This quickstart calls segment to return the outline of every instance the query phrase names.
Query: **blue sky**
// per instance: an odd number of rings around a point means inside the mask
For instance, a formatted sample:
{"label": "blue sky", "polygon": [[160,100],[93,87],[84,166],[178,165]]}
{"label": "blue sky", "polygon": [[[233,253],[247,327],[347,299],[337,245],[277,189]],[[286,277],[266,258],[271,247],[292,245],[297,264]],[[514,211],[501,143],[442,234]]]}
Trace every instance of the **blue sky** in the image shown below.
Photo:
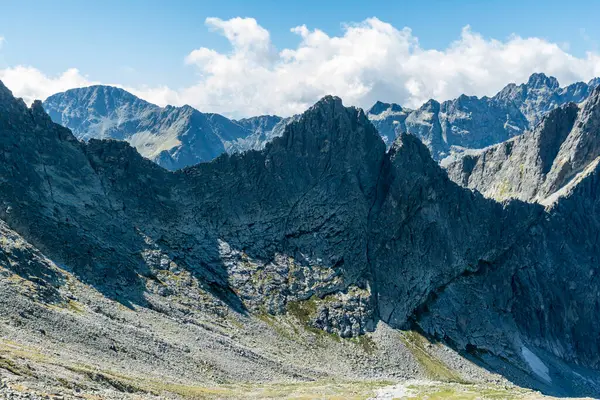
{"label": "blue sky", "polygon": [[[338,1],[188,1],[82,1],[66,0],[34,2],[0,0],[0,37],[4,38],[0,53],[0,70],[23,66],[33,67],[49,77],[57,76],[70,68],[76,68],[82,76],[93,82],[110,83],[135,88],[163,86],[178,91],[194,85],[207,71],[183,61],[193,50],[203,47],[228,55],[232,48],[226,38],[205,24],[206,17],[215,17],[225,21],[235,17],[251,17],[270,34],[271,45],[278,51],[287,48],[296,49],[300,41],[299,35],[289,31],[293,27],[306,25],[309,30],[320,29],[331,37],[343,36],[347,23],[360,23],[370,17],[375,17],[399,30],[408,26],[422,49],[443,51],[461,36],[461,29],[467,25],[486,40],[495,39],[506,42],[513,33],[525,38],[539,38],[559,46],[572,56],[582,58],[590,51],[597,52],[600,39],[600,2],[596,1],[483,1]],[[205,108],[211,106],[212,102],[204,102]]]}

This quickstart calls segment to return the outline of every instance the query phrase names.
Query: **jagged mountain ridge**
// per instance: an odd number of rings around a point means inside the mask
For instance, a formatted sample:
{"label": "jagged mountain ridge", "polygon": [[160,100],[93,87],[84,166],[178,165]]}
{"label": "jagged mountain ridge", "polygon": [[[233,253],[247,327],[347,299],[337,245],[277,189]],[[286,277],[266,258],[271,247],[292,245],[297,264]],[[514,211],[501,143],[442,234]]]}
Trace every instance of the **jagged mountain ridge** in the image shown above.
{"label": "jagged mountain ridge", "polygon": [[238,120],[231,120],[219,114],[203,113],[189,106],[178,107],[168,106],[163,108],[147,102],[122,89],[109,86],[96,85],[89,87],[70,90],[50,96],[43,104],[50,117],[56,122],[72,130],[76,137],[82,140],[97,139],[110,139],[125,140],[135,147],[141,155],[170,170],[175,170],[203,162],[210,161],[224,153],[242,152],[252,149],[262,149],[268,141],[282,134],[286,125],[299,117],[282,118],[274,115],[257,116]]}
{"label": "jagged mountain ridge", "polygon": [[376,103],[368,113],[369,118],[381,133],[387,138],[386,143],[390,144],[400,132],[407,132],[420,138],[428,146],[435,160],[440,160],[449,155],[453,150],[459,152],[463,149],[478,149],[502,142],[533,128],[546,113],[557,107],[570,102],[578,103],[584,101],[598,84],[598,79],[594,79],[587,83],[579,82],[561,88],[556,78],[547,76],[542,73],[535,73],[529,78],[528,82],[520,85],[510,84],[492,97],[459,96],[458,98],[440,103],[434,100],[429,101],[416,110],[404,110],[397,104]]}
{"label": "jagged mountain ridge", "polygon": [[265,131],[265,127],[273,127],[280,118],[271,116],[257,117],[238,123],[218,114],[202,113],[189,106],[177,107],[169,106],[162,108],[147,102],[119,88],[107,86],[93,86],[85,88],[71,90],[51,96],[44,102],[44,107],[53,120],[71,129],[78,138],[84,140],[109,138],[128,141],[144,156],[171,170],[211,160],[229,149],[232,143],[256,133]]}
{"label": "jagged mountain ridge", "polygon": [[[51,96],[43,104],[54,121],[71,129],[79,139],[110,138],[129,141],[142,155],[169,169],[173,170],[211,160],[224,152],[230,153],[261,149],[275,137],[282,135],[286,125],[299,117],[282,118],[268,115],[234,121],[217,114],[204,114],[188,106],[161,108],[146,102],[121,89],[107,86],[95,86],[87,88],[75,89]],[[597,85],[597,79],[586,84],[581,82],[561,88],[555,78],[534,73],[526,84],[510,84],[492,98],[461,95],[456,99],[440,103],[432,99],[417,110],[405,109],[398,105],[378,102],[367,112],[367,116],[376,127],[389,147],[400,132],[408,132],[420,138],[427,146],[436,160],[442,159],[453,151],[482,148],[507,140],[533,127],[544,113],[567,102],[581,102],[588,96],[590,89]]]}
{"label": "jagged mountain ridge", "polygon": [[[597,169],[579,184],[549,212],[539,206],[518,202],[502,205],[452,183],[430,156],[426,147],[412,135],[401,135],[387,153],[380,136],[361,109],[345,108],[338,98],[326,97],[310,109],[262,150],[229,155],[172,174],[143,158],[125,142],[96,140],[80,143],[68,130],[52,123],[37,101],[30,110],[2,87],[0,121],[3,156],[0,217],[8,226],[57,263],[108,298],[137,307],[157,307],[145,293],[162,292],[163,302],[179,304],[178,289],[161,290],[152,277],[174,270],[188,272],[200,288],[231,309],[274,314],[288,313],[292,304],[311,304],[305,323],[343,337],[361,336],[383,321],[394,328],[417,327],[430,335],[474,354],[491,368],[508,359],[512,368],[538,380],[539,387],[578,393],[590,393],[600,361],[596,336],[599,286],[597,271],[598,247],[594,241],[581,241],[581,234],[594,239],[600,227],[589,215],[598,216]],[[532,368],[530,352],[549,368],[547,376]]]}
{"label": "jagged mountain ridge", "polygon": [[500,200],[515,198],[525,201],[535,201],[547,204],[554,202],[558,196],[563,195],[588,174],[592,173],[600,152],[598,145],[598,132],[600,132],[600,88],[596,88],[586,101],[579,106],[574,103],[570,103],[553,110],[544,116],[539,124],[531,131],[521,136],[483,150],[467,153],[445,163],[449,176],[459,184],[479,191],[485,195]]}

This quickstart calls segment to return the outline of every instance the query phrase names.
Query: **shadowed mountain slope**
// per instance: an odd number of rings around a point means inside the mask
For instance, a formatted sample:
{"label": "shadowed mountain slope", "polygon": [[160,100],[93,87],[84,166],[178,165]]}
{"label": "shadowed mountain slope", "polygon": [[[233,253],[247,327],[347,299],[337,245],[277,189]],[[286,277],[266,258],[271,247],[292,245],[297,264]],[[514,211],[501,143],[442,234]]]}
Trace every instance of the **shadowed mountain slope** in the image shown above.
{"label": "shadowed mountain slope", "polygon": [[[50,304],[63,301],[69,282],[53,278],[52,271],[61,270],[110,301],[116,301],[138,314],[150,310],[197,324],[197,312],[209,321],[226,314],[266,318],[295,314],[305,327],[345,338],[357,338],[377,333],[381,324],[400,330],[414,329],[444,343],[491,370],[548,393],[586,395],[597,394],[600,345],[598,312],[600,291],[597,270],[599,230],[596,170],[585,177],[551,209],[518,201],[501,204],[454,184],[431,157],[427,148],[413,135],[399,135],[389,151],[362,109],[344,107],[339,98],[327,96],[285,127],[283,134],[261,149],[222,157],[172,173],[141,157],[128,143],[111,140],[77,141],[70,131],[52,122],[38,101],[29,109],[0,85],[0,220],[49,260],[40,279],[59,299],[43,296],[38,300]],[[240,360],[257,360],[251,346]],[[186,285],[167,285],[177,279],[168,276],[185,277]],[[305,367],[319,364],[318,359],[310,358]]]}

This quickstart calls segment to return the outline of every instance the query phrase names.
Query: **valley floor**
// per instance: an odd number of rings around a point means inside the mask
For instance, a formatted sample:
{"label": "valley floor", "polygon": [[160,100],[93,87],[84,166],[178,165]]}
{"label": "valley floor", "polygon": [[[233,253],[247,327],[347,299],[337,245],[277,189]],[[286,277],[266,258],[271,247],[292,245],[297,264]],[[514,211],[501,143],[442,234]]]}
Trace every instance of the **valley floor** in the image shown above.
{"label": "valley floor", "polygon": [[[108,363],[100,358],[86,358],[85,354],[75,355],[67,347],[53,346],[43,342],[43,347],[24,343],[14,336],[18,331],[11,330],[10,339],[0,338],[0,399],[50,399],[57,400],[86,399],[90,400],[143,399],[341,399],[431,399],[461,399],[465,400],[488,399],[554,399],[531,390],[520,388],[497,376],[476,373],[475,369],[468,370],[468,365],[453,364],[457,369],[475,373],[472,381],[447,367],[446,362],[452,364],[452,354],[447,354],[445,362],[440,361],[441,353],[448,352],[440,345],[428,344],[425,339],[414,333],[402,333],[407,336],[404,343],[411,353],[422,363],[423,371],[413,371],[421,379],[363,378],[354,377],[346,379],[334,373],[326,378],[310,377],[262,382],[232,383],[193,383],[193,379],[185,378],[177,381],[172,370],[156,370],[146,374],[134,369],[128,369],[123,360]],[[382,340],[380,335],[387,329],[380,327],[373,340],[373,346]],[[359,353],[364,345],[350,345]],[[366,364],[364,368],[365,374],[374,366]],[[338,344],[338,339],[325,338]],[[207,377],[198,377],[199,382]]]}
{"label": "valley floor", "polygon": [[536,392],[511,386],[505,386],[490,384],[473,384],[418,380],[412,380],[385,386],[385,382],[375,381],[338,381],[290,382],[255,384],[235,384],[210,387],[192,386],[146,381],[123,376],[114,376],[109,373],[94,372],[82,368],[78,372],[87,378],[108,384],[113,387],[100,390],[87,391],[78,389],[65,381],[65,386],[57,386],[50,388],[39,387],[36,383],[30,386],[31,382],[26,379],[17,378],[13,373],[2,373],[2,379],[0,383],[0,399],[52,399],[56,400],[79,399],[193,399],[346,399],[392,400],[396,399],[419,400],[454,399],[467,400],[490,399],[494,400],[509,399],[533,400],[538,399],[557,399]]}
{"label": "valley floor", "polygon": [[[287,314],[275,316],[267,313],[241,313],[225,306],[180,275],[159,274],[155,280],[148,280],[144,306],[109,299],[65,270],[54,268],[57,277],[44,284],[28,275],[28,279],[0,266],[0,399],[254,399],[395,399],[525,399],[546,398],[538,393],[518,387],[502,376],[491,372],[442,343],[432,343],[416,332],[395,330],[380,321],[375,331],[359,337],[345,339],[308,326],[301,311],[292,309]],[[521,386],[535,387],[535,376],[518,369]],[[58,295],[52,289],[55,282],[60,282]],[[153,285],[177,290],[155,290]],[[15,242],[23,252],[25,245]]]}

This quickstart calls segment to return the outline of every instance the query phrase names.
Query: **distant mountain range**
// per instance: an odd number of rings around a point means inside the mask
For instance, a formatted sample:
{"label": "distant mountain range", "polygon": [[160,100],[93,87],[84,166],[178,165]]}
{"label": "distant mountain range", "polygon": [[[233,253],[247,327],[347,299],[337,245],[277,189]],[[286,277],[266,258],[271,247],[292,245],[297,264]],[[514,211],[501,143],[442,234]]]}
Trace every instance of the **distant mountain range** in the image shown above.
{"label": "distant mountain range", "polygon": [[531,131],[502,143],[480,150],[471,150],[459,156],[454,161],[451,157],[442,163],[446,168],[451,179],[463,186],[475,189],[487,196],[499,200],[514,198],[521,200],[549,205],[572,190],[577,184],[595,171],[600,161],[600,89],[596,89],[586,101],[579,106],[573,103],[569,103],[554,109],[542,117],[541,122]]}
{"label": "distant mountain range", "polygon": [[[261,149],[275,137],[281,136],[286,125],[299,117],[260,116],[233,121],[219,114],[203,113],[189,106],[177,107],[160,107],[145,101],[121,89],[108,86],[91,86],[56,94],[48,98],[42,105],[53,121],[71,129],[76,137],[83,140],[109,138],[128,141],[143,156],[170,170],[174,170],[211,160],[225,152],[230,153]],[[600,84],[600,79],[596,78],[588,83],[579,82],[562,88],[555,78],[539,73],[532,75],[526,84],[510,84],[493,97],[462,96],[442,103],[431,99],[417,110],[406,109],[399,105],[378,102],[367,112],[367,116],[380,133],[388,148],[401,131],[416,135],[430,150],[434,159],[440,160],[454,152],[459,152],[465,149],[478,149],[502,142],[534,127],[544,114],[557,107],[570,102],[579,103],[587,98],[592,88]]]}
{"label": "distant mountain range", "polygon": [[43,107],[54,121],[72,130],[76,137],[83,140],[96,139],[112,139],[125,140],[135,147],[141,155],[168,169],[173,170],[211,160],[227,151],[240,151],[260,146],[255,142],[265,142],[271,139],[270,132],[280,130],[287,120],[276,116],[261,116],[235,121],[218,114],[203,113],[189,106],[177,107],[170,106],[160,107],[145,101],[122,89],[109,86],[93,86],[85,88],[74,89],[51,96],[43,103]]}
{"label": "distant mountain range", "polygon": [[600,85],[600,78],[596,78],[587,83],[580,82],[561,88],[556,78],[547,76],[541,73],[535,73],[529,78],[528,82],[520,85],[509,84],[493,97],[479,97],[462,95],[455,99],[440,103],[432,99],[416,110],[406,109],[397,104],[377,103],[368,111],[368,116],[389,146],[400,132],[407,132],[420,138],[430,150],[434,159],[439,160],[447,156],[452,152],[464,149],[478,149],[502,142],[534,127],[547,112],[557,107],[570,102],[579,103],[586,99],[594,87]]}

